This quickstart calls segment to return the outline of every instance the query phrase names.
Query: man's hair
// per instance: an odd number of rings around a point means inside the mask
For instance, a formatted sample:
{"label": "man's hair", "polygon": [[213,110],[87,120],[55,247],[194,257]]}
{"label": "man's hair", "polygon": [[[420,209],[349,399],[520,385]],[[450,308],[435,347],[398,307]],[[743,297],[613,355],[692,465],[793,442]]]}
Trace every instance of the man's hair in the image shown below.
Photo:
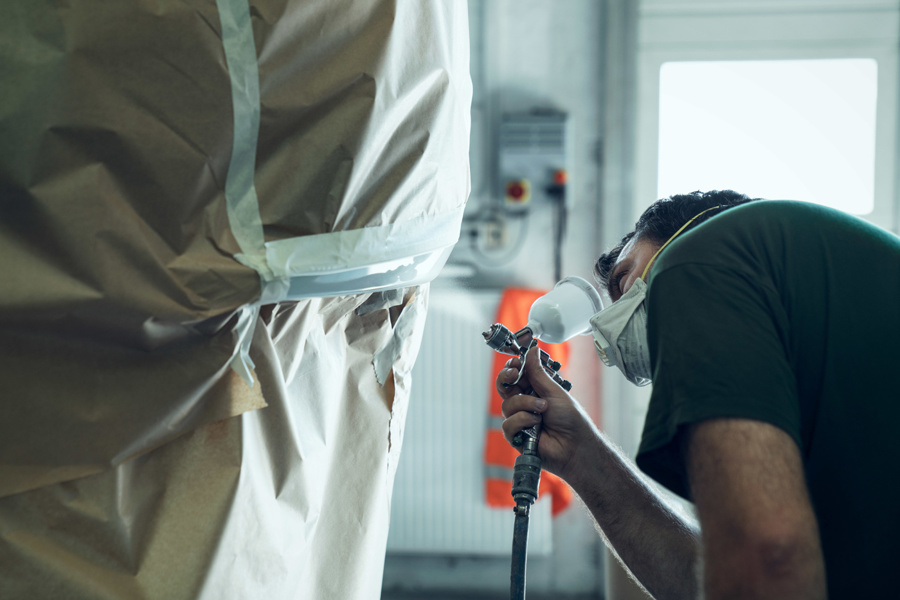
{"label": "man's hair", "polygon": [[705,210],[718,206],[722,208],[710,210],[694,220],[684,231],[690,230],[727,209],[756,200],[732,190],[716,190],[705,192],[696,191],[688,194],[673,195],[667,198],[659,199],[646,209],[637,222],[633,231],[625,235],[618,244],[599,258],[594,266],[594,278],[603,289],[608,289],[609,279],[612,269],[625,245],[634,237],[646,240],[657,245],[661,245],[674,235],[685,223]]}

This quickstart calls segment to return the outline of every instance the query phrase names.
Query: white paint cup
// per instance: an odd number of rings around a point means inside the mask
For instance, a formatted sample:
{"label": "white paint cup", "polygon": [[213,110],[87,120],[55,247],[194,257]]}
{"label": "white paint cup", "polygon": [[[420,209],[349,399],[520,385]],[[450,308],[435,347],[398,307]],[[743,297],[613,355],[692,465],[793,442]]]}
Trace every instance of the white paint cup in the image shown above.
{"label": "white paint cup", "polygon": [[604,308],[602,300],[596,289],[585,279],[576,276],[572,276],[560,280],[551,291],[537,299],[530,308],[527,327],[532,331],[533,337],[547,343],[560,343],[579,335],[586,335],[591,333],[590,318]]}

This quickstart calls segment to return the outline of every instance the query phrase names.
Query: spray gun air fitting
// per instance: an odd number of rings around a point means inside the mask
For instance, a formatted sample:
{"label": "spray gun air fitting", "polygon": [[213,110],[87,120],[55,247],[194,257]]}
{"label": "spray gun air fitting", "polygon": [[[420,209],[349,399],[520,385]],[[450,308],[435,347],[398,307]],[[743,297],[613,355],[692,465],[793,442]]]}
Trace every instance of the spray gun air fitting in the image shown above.
{"label": "spray gun air fitting", "polygon": [[516,504],[514,511],[517,515],[528,516],[532,504],[537,500],[542,466],[537,451],[538,437],[526,436],[522,453],[516,459],[513,472],[512,495]]}

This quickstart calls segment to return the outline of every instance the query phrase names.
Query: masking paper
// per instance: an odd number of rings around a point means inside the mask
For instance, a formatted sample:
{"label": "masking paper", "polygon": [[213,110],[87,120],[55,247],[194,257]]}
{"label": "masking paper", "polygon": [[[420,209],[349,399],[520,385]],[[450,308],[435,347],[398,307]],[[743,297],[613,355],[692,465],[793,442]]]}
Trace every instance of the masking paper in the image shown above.
{"label": "masking paper", "polygon": [[417,330],[405,337],[387,385],[378,384],[371,358],[396,335],[388,307],[358,315],[356,310],[367,298],[361,295],[264,306],[255,330],[251,353],[269,406],[198,428],[157,449],[97,474],[0,498],[0,596],[7,598],[163,598],[167,599],[326,598],[379,598],[388,525],[390,494],[401,445],[411,369],[424,326],[427,287],[411,291],[398,307],[399,318],[418,322]]}
{"label": "masking paper", "polygon": [[469,81],[465,2],[441,1],[134,0],[130,2],[13,0],[0,21],[0,394],[0,597],[135,598],[379,598],[392,478],[427,301],[427,284],[455,242],[468,190]]}

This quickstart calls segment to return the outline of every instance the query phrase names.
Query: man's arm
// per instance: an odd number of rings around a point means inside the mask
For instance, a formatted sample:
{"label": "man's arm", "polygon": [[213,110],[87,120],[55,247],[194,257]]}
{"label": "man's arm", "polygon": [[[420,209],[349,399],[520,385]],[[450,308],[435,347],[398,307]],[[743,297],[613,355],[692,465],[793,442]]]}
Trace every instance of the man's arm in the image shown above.
{"label": "man's arm", "polygon": [[801,458],[796,443],[782,430],[763,422],[741,419],[715,419],[692,425],[687,434],[687,462],[690,484],[701,524],[704,553],[704,584],[707,600],[728,599],[804,600],[827,598],[824,563],[819,539],[817,522],[807,492]]}
{"label": "man's arm", "polygon": [[[509,441],[518,431],[542,421],[539,449],[544,468],[559,475],[569,483],[591,511],[607,544],[632,574],[657,600],[676,599],[680,600],[697,599],[700,589],[697,575],[699,555],[699,535],[696,524],[668,506],[645,476],[600,433],[575,400],[545,374],[538,364],[535,352],[528,355],[526,375],[519,387],[507,388],[501,384],[514,380],[518,372],[519,359],[513,359],[497,379],[497,390],[504,399],[503,412],[508,417],[503,425],[504,434]],[[522,395],[522,391],[532,386],[537,396]]]}
{"label": "man's arm", "polygon": [[697,523],[691,518],[670,506],[651,481],[600,432],[595,441],[584,445],[583,458],[579,460],[581,468],[567,480],[590,510],[604,539],[613,553],[655,599],[699,599],[701,564],[700,533]]}

